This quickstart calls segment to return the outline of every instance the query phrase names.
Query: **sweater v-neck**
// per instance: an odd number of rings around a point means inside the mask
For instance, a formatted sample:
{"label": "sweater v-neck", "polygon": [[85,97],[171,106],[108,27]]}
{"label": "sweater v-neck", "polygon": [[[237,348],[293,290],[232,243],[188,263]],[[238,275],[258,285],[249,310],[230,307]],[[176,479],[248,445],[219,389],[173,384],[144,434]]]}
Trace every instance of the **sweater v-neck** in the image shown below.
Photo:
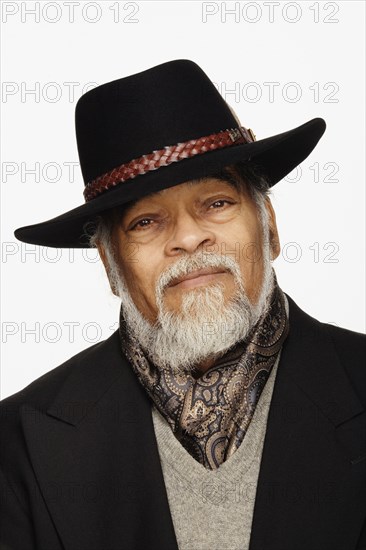
{"label": "sweater v-neck", "polygon": [[214,470],[210,470],[194,459],[183,446],[175,436],[168,423],[155,406],[152,403],[152,415],[155,433],[158,444],[159,453],[163,462],[168,462],[180,479],[185,480],[194,487],[196,483],[202,484],[204,478],[211,483],[216,481],[220,483],[231,482],[236,474],[242,476],[247,474],[249,469],[254,466],[253,462],[260,459],[261,453],[260,445],[263,444],[272,393],[281,353],[280,352],[260,396],[246,434],[240,446],[235,453]]}

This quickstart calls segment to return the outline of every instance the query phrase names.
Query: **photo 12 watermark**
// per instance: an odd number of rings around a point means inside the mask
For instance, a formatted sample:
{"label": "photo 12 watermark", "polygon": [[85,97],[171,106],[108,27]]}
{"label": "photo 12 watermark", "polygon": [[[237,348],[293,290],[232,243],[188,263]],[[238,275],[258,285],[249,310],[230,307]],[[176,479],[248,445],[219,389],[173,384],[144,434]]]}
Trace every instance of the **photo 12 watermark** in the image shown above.
{"label": "photo 12 watermark", "polygon": [[274,24],[278,22],[283,22],[289,24],[295,24],[301,22],[311,23],[336,24],[340,22],[340,4],[336,2],[278,2],[274,1],[254,2],[202,2],[201,9],[201,19],[203,23],[207,23],[214,22],[243,24],[268,23]]}
{"label": "photo 12 watermark", "polygon": [[78,23],[82,22],[93,25],[103,21],[120,24],[135,24],[140,22],[141,4],[136,2],[122,2],[118,1],[110,2],[106,1],[94,2],[77,1],[37,2],[24,1],[18,2],[13,2],[5,1],[1,3],[1,20],[3,24],[14,22],[19,22],[24,24],[31,23],[45,23],[53,25],[59,23]]}
{"label": "photo 12 watermark", "polygon": [[[40,264],[38,263],[55,264],[64,262],[73,264],[81,260],[89,264],[95,264],[101,261],[97,248],[87,247],[79,249],[69,248],[46,247],[15,241],[4,241],[1,245],[1,263]],[[289,263],[297,263],[302,260],[306,262],[330,264],[337,264],[340,260],[340,245],[335,241],[320,242],[316,241],[311,241],[307,243],[294,241],[288,241],[281,245],[280,259]],[[263,256],[263,249],[255,242],[242,243],[237,241],[229,246],[226,242],[218,243],[203,248],[201,258],[204,263],[206,255],[215,254],[224,257],[231,257],[238,262],[242,260],[249,263],[255,263],[261,261]],[[139,261],[137,257],[140,245],[136,242],[129,242],[125,244],[124,255],[124,261],[135,263]]]}
{"label": "photo 12 watermark", "polygon": [[316,81],[307,83],[292,81],[285,82],[275,81],[267,81],[257,82],[255,81],[243,82],[238,81],[232,82],[223,81],[218,83],[214,83],[220,93],[226,101],[236,103],[243,102],[253,104],[260,102],[271,103],[281,102],[290,103],[298,103],[302,101],[313,102],[313,103],[338,104],[340,100],[340,87],[338,83],[333,81],[323,82]]}

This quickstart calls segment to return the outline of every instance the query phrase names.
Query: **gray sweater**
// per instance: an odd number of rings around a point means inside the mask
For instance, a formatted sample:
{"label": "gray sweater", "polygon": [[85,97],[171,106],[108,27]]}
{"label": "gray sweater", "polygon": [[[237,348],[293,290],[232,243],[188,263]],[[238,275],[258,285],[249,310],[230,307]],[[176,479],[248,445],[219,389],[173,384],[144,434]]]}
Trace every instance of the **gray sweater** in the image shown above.
{"label": "gray sweater", "polygon": [[247,550],[249,546],[252,520],[258,476],[259,472],[268,414],[277,369],[281,353],[277,360],[263,389],[247,431],[241,445],[232,456],[215,470],[208,470],[191,456],[176,438],[167,422],[153,404],[152,408],[153,421],[168,499],[179,550]]}

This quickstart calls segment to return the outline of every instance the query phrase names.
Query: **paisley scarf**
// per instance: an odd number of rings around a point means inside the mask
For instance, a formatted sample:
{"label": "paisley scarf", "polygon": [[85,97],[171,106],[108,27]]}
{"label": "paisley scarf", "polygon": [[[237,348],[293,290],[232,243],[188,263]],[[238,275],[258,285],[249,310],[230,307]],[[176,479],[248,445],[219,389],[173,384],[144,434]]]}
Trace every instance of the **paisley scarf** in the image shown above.
{"label": "paisley scarf", "polygon": [[141,348],[138,341],[128,330],[121,305],[119,331],[122,350],[129,361],[140,382],[157,408],[167,421],[176,437],[193,458],[202,464],[205,468],[215,470],[237,450],[242,442],[254,412],[256,405],[289,330],[289,325],[285,305],[285,297],[278,284],[274,272],[273,284],[268,307],[245,339],[239,341],[222,356],[205,372],[196,378],[190,373],[173,374],[169,369],[160,369],[155,366]]}

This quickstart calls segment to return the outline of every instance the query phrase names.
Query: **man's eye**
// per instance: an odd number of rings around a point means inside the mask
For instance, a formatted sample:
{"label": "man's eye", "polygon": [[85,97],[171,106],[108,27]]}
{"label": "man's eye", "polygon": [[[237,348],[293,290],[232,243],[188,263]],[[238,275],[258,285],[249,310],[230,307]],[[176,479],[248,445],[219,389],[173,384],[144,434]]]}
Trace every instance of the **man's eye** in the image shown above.
{"label": "man's eye", "polygon": [[[209,206],[213,206],[221,203],[221,204],[223,203],[232,204],[234,203],[225,199],[219,199],[215,201]],[[213,208],[216,209],[222,209],[220,208]]]}
{"label": "man's eye", "polygon": [[152,219],[148,218],[143,218],[135,223],[129,230],[129,231],[134,230],[139,228],[142,229],[146,228],[150,226],[150,223],[145,224],[144,222],[149,222],[153,221]]}

